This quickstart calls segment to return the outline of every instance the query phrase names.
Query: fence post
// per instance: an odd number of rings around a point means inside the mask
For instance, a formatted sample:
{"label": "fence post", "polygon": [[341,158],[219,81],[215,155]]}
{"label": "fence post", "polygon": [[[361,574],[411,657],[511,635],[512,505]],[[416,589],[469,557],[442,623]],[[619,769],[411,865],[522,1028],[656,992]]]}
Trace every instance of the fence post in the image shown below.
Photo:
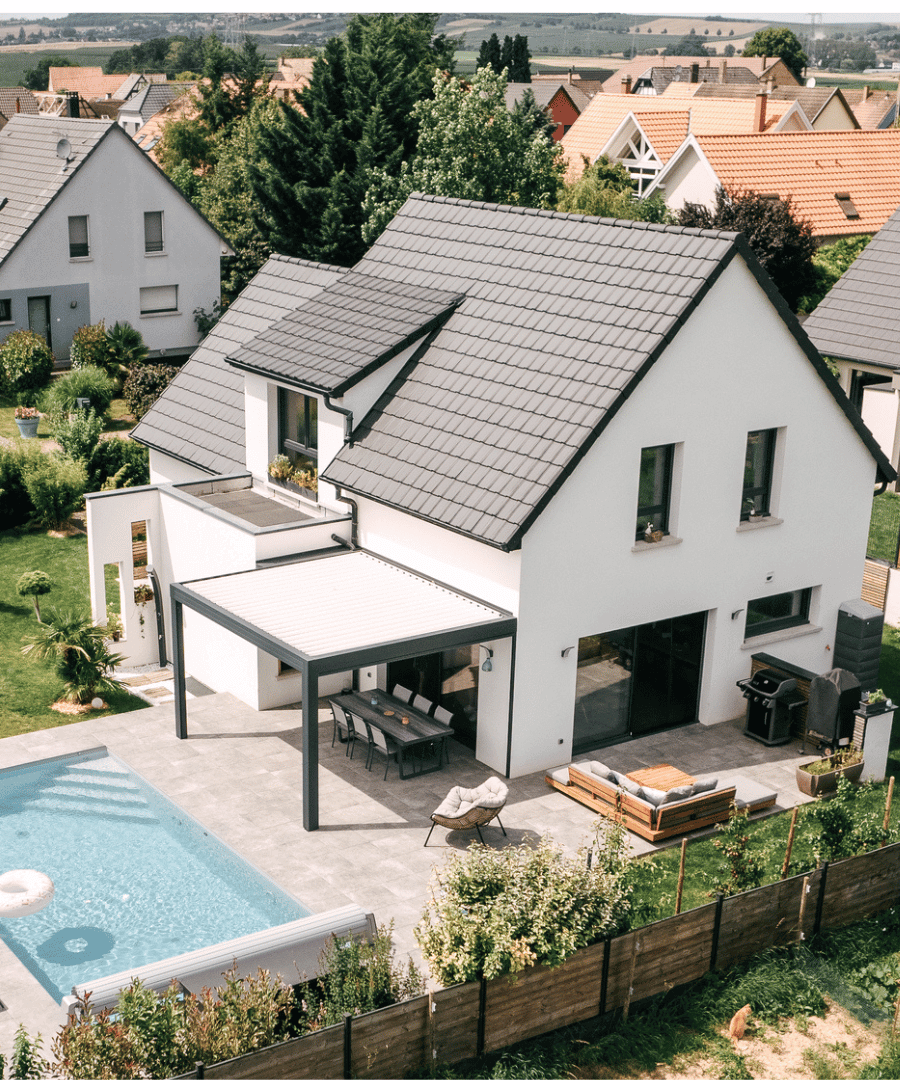
{"label": "fence post", "polygon": [[710,971],[714,971],[716,966],[723,906],[724,902],[724,894],[717,892],[712,937],[710,963]]}
{"label": "fence post", "polygon": [[483,975],[480,978],[479,1010],[478,1019],[476,1052],[477,1056],[483,1055],[485,1046],[486,1014],[487,980]]}
{"label": "fence post", "polygon": [[435,1011],[436,1009],[433,990],[429,989],[427,1006],[428,1010],[428,1036],[429,1058],[429,1066],[431,1074],[435,1075],[437,1054],[436,1045],[436,1030]]}
{"label": "fence post", "polygon": [[205,1074],[205,1063],[202,1061],[195,1061],[195,1072],[197,1080],[204,1080]]}
{"label": "fence post", "polygon": [[346,1011],[343,1015],[343,1074],[344,1080],[351,1080],[352,1076],[351,1060],[352,1056],[352,1014]]}
{"label": "fence post", "polygon": [[829,863],[826,860],[821,867],[821,876],[819,884],[813,932],[814,937],[818,935],[820,931],[824,898],[826,889],[827,875]]}
{"label": "fence post", "polygon": [[799,912],[798,917],[798,940],[802,942],[805,938],[804,925],[807,902],[807,898],[810,888],[810,878],[808,875],[803,878]]}
{"label": "fence post", "polygon": [[598,1015],[602,1016],[606,1010],[607,992],[611,950],[611,938],[607,937],[604,942],[604,948],[601,975],[601,986]]}
{"label": "fence post", "polygon": [[681,844],[680,863],[677,885],[677,891],[675,909],[675,915],[680,914],[685,870],[686,852],[688,841],[687,837],[683,837]]}

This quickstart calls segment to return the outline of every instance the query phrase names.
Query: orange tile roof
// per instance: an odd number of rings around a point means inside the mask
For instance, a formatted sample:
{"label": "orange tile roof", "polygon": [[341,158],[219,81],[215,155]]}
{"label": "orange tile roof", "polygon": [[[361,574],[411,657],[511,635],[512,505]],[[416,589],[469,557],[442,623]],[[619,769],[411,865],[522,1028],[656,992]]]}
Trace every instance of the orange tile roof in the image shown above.
{"label": "orange tile roof", "polygon": [[49,87],[57,93],[65,90],[78,93],[87,99],[115,93],[130,75],[126,74],[104,75],[101,67],[49,67]]}
{"label": "orange tile roof", "polygon": [[663,163],[667,162],[684,141],[690,129],[691,117],[689,111],[677,112],[635,112],[635,117],[650,144]]}
{"label": "orange tile roof", "polygon": [[[603,92],[609,94],[621,94],[621,81],[630,74],[633,83],[653,67],[675,67],[680,66],[689,68],[692,63],[698,63],[700,67],[718,69],[724,57],[698,56],[694,57],[678,56],[657,56],[644,55],[636,57],[622,65],[615,73],[603,82]],[[750,57],[737,56],[727,59],[727,65],[746,68],[759,78],[781,61],[778,57],[768,57],[763,67],[763,57]]]}
{"label": "orange tile roof", "polygon": [[[876,131],[850,130],[835,132],[784,132],[753,135],[697,135],[697,141],[722,185],[791,197],[795,212],[810,223],[818,237],[876,233],[900,204],[900,128]],[[858,218],[847,218],[834,195],[844,192],[848,193],[859,214]]]}
{"label": "orange tile roof", "polygon": [[884,91],[880,90],[876,91],[869,90],[868,95],[864,100],[862,89],[842,89],[843,94],[861,127],[865,129],[876,129],[887,113],[891,110],[900,94],[900,86],[897,90]]}
{"label": "orange tile roof", "polygon": [[[667,96],[621,95],[597,94],[590,102],[560,142],[568,165],[566,180],[571,183],[583,171],[582,154],[592,162],[601,152],[612,135],[629,112],[646,114],[667,113],[684,116],[684,104]],[[756,104],[754,99],[739,100],[711,98],[692,99],[690,106],[690,131],[700,134],[748,133],[752,130]],[[794,102],[769,100],[767,104],[766,119],[767,128],[774,127]]]}

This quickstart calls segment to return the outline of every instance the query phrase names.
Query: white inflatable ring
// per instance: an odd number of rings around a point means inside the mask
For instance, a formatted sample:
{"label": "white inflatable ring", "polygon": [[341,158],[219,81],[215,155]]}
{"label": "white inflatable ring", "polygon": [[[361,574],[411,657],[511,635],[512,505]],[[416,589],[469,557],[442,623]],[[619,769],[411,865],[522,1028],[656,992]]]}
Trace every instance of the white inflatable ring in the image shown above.
{"label": "white inflatable ring", "polygon": [[52,880],[46,875],[34,870],[24,869],[11,871],[0,875],[0,917],[14,918],[36,913],[48,905],[53,898],[55,890]]}

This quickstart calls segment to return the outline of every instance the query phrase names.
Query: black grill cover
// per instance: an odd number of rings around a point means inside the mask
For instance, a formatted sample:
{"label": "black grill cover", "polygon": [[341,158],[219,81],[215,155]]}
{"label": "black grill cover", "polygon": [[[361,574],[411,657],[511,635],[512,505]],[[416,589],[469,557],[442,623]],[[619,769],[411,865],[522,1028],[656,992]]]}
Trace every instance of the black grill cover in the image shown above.
{"label": "black grill cover", "polygon": [[852,672],[842,668],[836,668],[825,674],[811,679],[807,727],[824,737],[826,741],[834,742],[852,735],[854,710],[859,707],[861,697],[860,682]]}

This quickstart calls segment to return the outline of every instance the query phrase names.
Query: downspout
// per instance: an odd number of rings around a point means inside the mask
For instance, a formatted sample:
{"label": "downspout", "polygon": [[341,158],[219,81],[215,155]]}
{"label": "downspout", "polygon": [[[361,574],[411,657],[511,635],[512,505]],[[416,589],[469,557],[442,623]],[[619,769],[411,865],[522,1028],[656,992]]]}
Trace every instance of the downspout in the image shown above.
{"label": "downspout", "polygon": [[352,411],[343,407],[333,403],[330,393],[324,393],[323,400],[326,408],[343,416],[344,421],[343,445],[350,445],[352,440],[353,418]]}
{"label": "downspout", "polygon": [[[351,523],[351,538],[349,543],[336,534],[332,534],[332,540],[355,551],[358,547],[358,505],[354,500],[343,495],[339,486],[335,485],[335,496],[337,500],[350,506],[352,518]],[[323,400],[326,408],[339,414],[344,418],[343,446],[351,445],[352,441],[353,421],[353,415],[351,410],[333,403],[330,393],[324,393]]]}

